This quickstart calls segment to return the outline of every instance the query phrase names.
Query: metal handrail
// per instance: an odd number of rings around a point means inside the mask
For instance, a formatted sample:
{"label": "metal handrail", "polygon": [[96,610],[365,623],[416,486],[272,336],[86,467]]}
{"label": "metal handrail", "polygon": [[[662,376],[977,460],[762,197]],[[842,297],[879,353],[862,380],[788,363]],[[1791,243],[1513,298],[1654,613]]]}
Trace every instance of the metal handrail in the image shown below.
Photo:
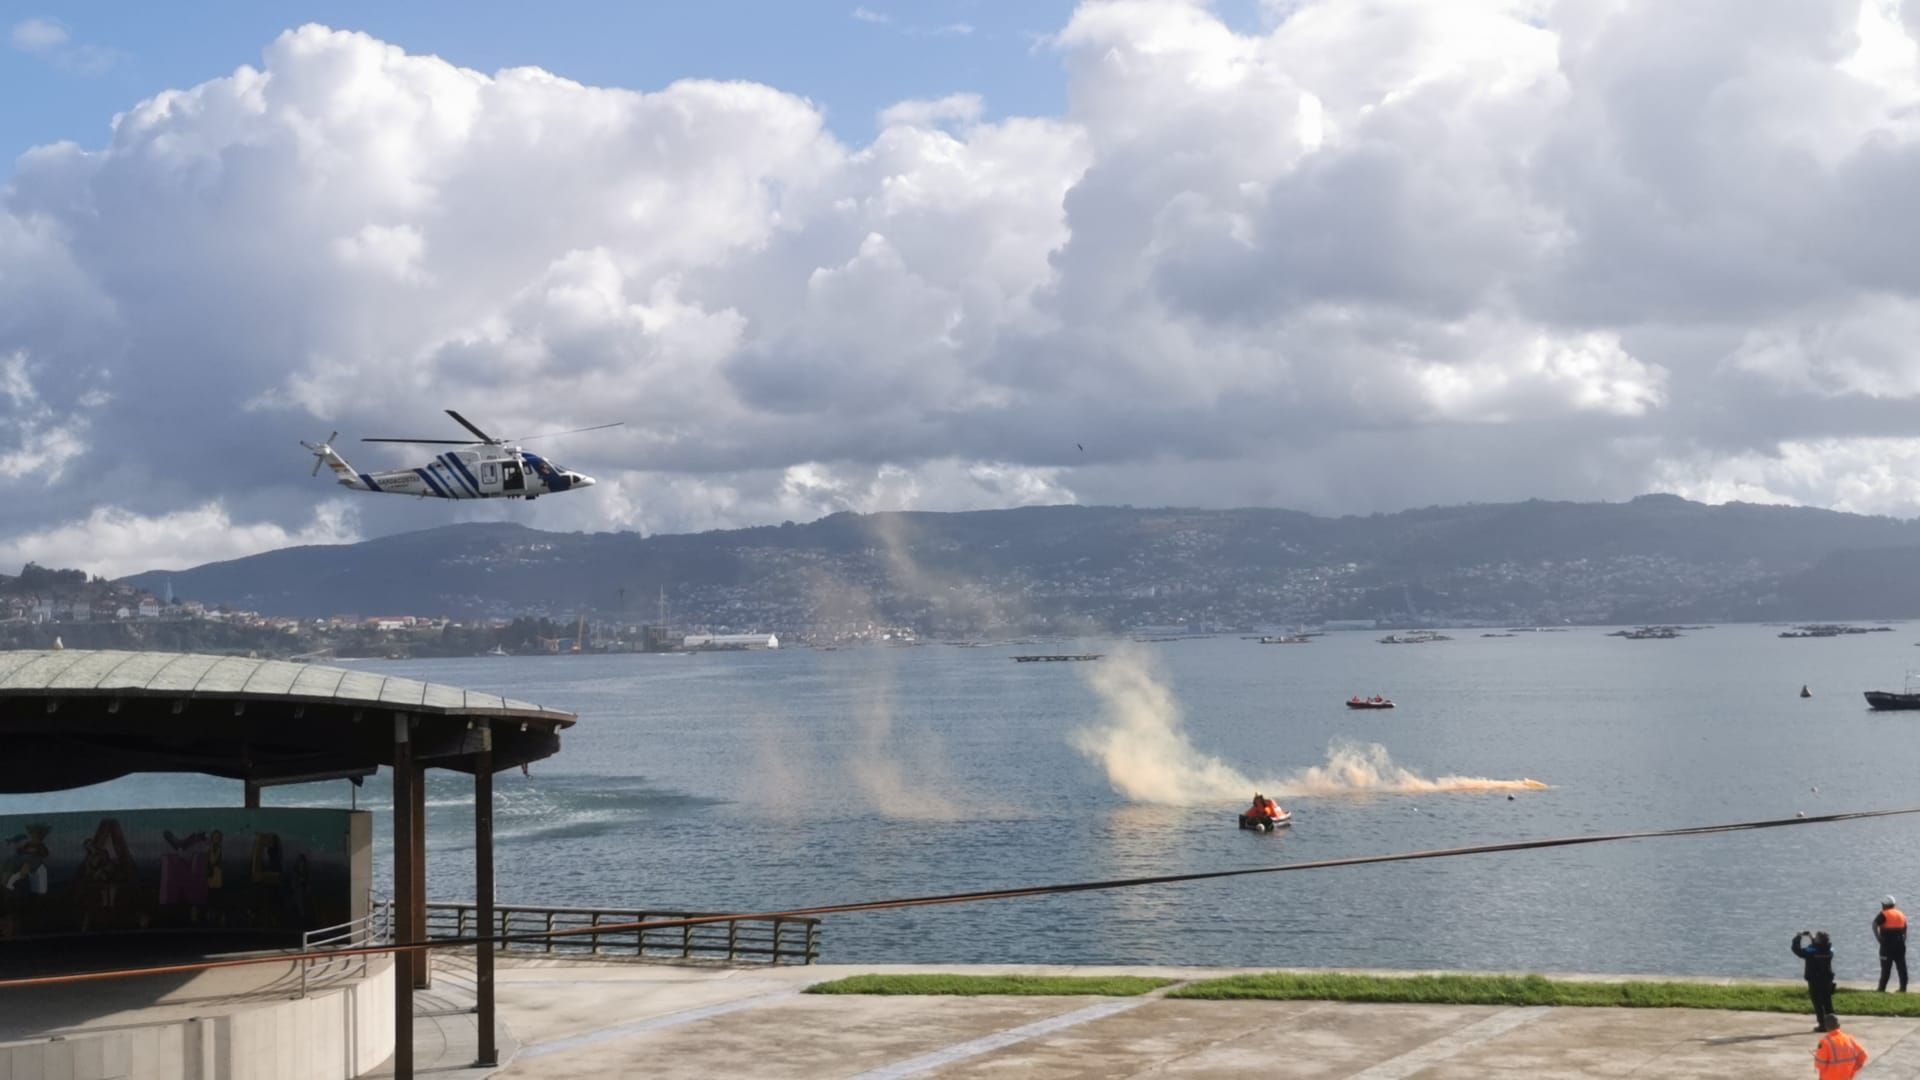
{"label": "metal handrail", "polygon": [[[507,951],[539,951],[545,954],[720,960],[728,963],[815,964],[819,956],[821,920],[812,917],[771,915],[727,917],[723,914],[629,908],[496,904],[492,932]],[[429,925],[459,938],[482,934],[475,903],[432,901],[427,903]],[[717,922],[651,930],[633,928],[631,924],[660,920],[716,918]],[[598,930],[602,923],[628,924],[627,929]],[[557,930],[575,932],[553,936]]]}
{"label": "metal handrail", "polygon": [[[377,897],[369,893],[367,913],[344,923],[304,931],[301,936],[301,953],[306,954],[299,962],[299,998],[308,994],[310,973],[317,964],[332,965],[333,959],[317,959],[311,954],[324,953],[332,949],[356,949],[392,941],[392,904],[390,900]],[[349,969],[358,960],[360,977],[366,976],[372,956],[364,952],[346,959],[342,971]]]}

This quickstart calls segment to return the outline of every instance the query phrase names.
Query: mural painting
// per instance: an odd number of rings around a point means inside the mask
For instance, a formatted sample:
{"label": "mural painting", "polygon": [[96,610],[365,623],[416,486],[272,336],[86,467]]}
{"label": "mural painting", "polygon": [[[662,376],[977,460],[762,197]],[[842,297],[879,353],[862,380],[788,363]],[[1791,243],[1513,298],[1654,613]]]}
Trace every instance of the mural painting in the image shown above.
{"label": "mural painting", "polygon": [[296,934],[300,931],[343,923],[363,913],[370,870],[370,816],[364,811],[276,808],[209,808],[117,811],[0,816],[0,939],[151,930],[194,930]]}

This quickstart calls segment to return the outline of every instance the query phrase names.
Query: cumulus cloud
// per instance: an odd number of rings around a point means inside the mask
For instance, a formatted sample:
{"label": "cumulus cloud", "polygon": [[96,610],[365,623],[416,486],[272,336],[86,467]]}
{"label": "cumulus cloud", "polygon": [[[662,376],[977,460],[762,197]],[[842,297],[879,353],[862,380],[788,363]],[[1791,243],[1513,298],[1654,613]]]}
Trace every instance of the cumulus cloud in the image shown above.
{"label": "cumulus cloud", "polygon": [[70,29],[59,20],[46,17],[31,17],[15,23],[9,30],[9,41],[14,50],[36,55],[64,70],[87,75],[102,74],[125,57],[119,50],[73,39]]}
{"label": "cumulus cloud", "polygon": [[350,543],[358,539],[354,507],[332,500],[316,509],[305,526],[291,530],[271,523],[234,522],[223,502],[217,499],[194,507],[151,517],[115,508],[99,508],[82,520],[13,536],[0,543],[0,566],[14,567],[30,562],[56,567],[76,567],[114,578],[150,569],[180,569],[293,545]]}
{"label": "cumulus cloud", "polygon": [[49,52],[67,43],[70,35],[66,27],[57,20],[41,17],[31,17],[15,23],[10,29],[9,38],[11,45],[17,50],[33,53]]}
{"label": "cumulus cloud", "polygon": [[1816,504],[1854,513],[1912,516],[1914,506],[1920,503],[1920,438],[1873,438],[1790,440],[1767,454],[1677,457],[1659,462],[1658,475],[1665,489],[1708,502],[1734,501],[1788,505]]}
{"label": "cumulus cloud", "polygon": [[982,117],[984,103],[980,95],[971,93],[957,93],[937,99],[927,100],[909,100],[895,104],[879,113],[882,128],[909,127],[932,127],[944,122],[975,123]]}
{"label": "cumulus cloud", "polygon": [[962,22],[928,25],[901,22],[889,14],[858,5],[849,13],[854,20],[872,25],[893,28],[898,32],[913,37],[963,37],[971,35],[975,28],[969,23]]}
{"label": "cumulus cloud", "polygon": [[0,197],[0,358],[12,357],[0,403],[0,535],[46,535],[110,511],[159,522],[218,500],[236,526],[301,535],[325,491],[293,442],[339,428],[357,465],[402,463],[410,450],[350,446],[354,434],[452,436],[438,410],[450,405],[506,436],[625,419],[629,427],[547,444],[553,456],[602,480],[593,491],[529,505],[446,506],[364,496],[355,529],[370,534],[477,515],[559,527],[667,530],[747,524],[849,508],[965,508],[1050,500],[1225,505],[1260,501],[1342,513],[1468,499],[1621,497],[1653,488],[1913,513],[1915,493],[1898,481],[1920,376],[1919,226],[1906,207],[1920,168],[1920,13],[1889,0],[1563,5],[1533,0],[1288,0],[1250,30],[1181,0],[1086,0],[1045,44],[1070,91],[1063,115],[987,120],[981,87],[885,109],[874,137],[850,146],[826,130],[819,105],[766,84],[688,80],[661,87],[593,87],[528,67],[483,74],[356,33],[306,26],[270,42],[259,65],[133,104],[100,147],[57,143],[23,155]]}

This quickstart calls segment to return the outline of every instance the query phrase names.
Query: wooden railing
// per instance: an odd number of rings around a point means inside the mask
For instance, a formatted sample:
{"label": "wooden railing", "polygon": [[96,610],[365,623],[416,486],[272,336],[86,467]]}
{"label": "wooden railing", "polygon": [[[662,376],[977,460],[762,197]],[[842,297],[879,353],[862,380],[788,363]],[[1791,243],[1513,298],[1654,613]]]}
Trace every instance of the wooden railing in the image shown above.
{"label": "wooden railing", "polygon": [[[535,952],[566,956],[598,956],[721,961],[730,963],[811,964],[818,961],[820,928],[818,918],[734,918],[702,925],[650,930],[623,929],[513,942],[502,946],[507,952]],[[700,917],[703,913],[604,908],[536,906],[495,904],[495,934],[500,937],[527,936],[610,925]],[[428,902],[427,907],[429,937],[469,937],[479,932],[476,909],[470,902]]]}

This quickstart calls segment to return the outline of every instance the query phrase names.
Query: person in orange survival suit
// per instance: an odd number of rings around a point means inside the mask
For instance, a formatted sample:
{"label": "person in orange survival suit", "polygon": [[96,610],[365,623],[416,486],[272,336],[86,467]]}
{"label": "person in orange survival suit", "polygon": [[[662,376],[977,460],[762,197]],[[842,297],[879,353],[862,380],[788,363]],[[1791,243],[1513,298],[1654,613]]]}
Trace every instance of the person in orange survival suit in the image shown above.
{"label": "person in orange survival suit", "polygon": [[1869,1055],[1865,1048],[1850,1035],[1841,1030],[1836,1019],[1833,1027],[1823,1036],[1813,1054],[1819,1080],[1851,1080],[1868,1063]]}
{"label": "person in orange survival suit", "polygon": [[1879,945],[1880,965],[1880,978],[1877,991],[1885,992],[1893,969],[1897,968],[1899,975],[1899,990],[1903,993],[1907,991],[1908,978],[1906,960],[1907,919],[1896,906],[1894,896],[1885,896],[1881,902],[1882,909],[1872,922],[1873,933]]}

